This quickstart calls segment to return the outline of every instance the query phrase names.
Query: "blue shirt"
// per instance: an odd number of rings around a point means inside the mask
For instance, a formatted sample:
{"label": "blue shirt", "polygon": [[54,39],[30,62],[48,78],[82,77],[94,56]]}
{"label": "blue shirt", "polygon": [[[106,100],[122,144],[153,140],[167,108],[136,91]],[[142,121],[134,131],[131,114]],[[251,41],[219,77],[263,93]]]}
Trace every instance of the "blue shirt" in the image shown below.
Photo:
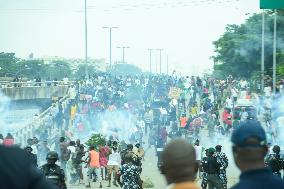
{"label": "blue shirt", "polygon": [[230,189],[284,189],[284,181],[280,178],[276,176],[273,175],[271,170],[267,168],[262,168],[264,169],[260,169],[243,172],[240,176],[240,181],[234,186]]}

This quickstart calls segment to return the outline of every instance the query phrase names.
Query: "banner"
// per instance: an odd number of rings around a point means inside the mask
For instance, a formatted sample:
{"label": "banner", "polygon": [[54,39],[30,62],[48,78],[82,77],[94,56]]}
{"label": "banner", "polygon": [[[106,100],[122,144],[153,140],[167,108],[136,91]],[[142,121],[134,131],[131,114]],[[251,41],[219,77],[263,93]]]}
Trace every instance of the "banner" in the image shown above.
{"label": "banner", "polygon": [[169,98],[175,99],[179,99],[181,92],[182,94],[182,89],[181,89],[177,87],[171,87],[169,92],[169,96],[168,94]]}

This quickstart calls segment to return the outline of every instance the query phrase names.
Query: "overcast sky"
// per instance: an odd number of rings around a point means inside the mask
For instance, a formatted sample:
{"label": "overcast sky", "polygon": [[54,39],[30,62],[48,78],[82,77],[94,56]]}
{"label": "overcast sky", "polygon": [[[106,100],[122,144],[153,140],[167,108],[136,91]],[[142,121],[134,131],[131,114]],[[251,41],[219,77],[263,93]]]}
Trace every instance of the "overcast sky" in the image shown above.
{"label": "overcast sky", "polygon": [[[109,61],[109,32],[101,27],[106,26],[116,26],[120,28],[113,30],[113,61],[122,61],[122,50],[115,48],[119,46],[131,46],[125,52],[126,62],[137,65],[145,70],[149,70],[149,54],[147,48],[160,48],[164,49],[162,54],[163,72],[166,72],[166,58],[168,54],[170,72],[174,69],[185,74],[195,74],[212,67],[213,63],[210,58],[213,54],[213,47],[212,42],[223,34],[226,24],[242,24],[249,15],[245,14],[259,12],[259,0],[88,0],[88,55],[93,58],[104,58]],[[84,0],[0,0],[0,51],[9,52],[15,52],[20,58],[27,58],[32,51],[36,57],[55,56],[70,58],[84,58]],[[153,64],[160,62],[157,50],[153,55]]]}

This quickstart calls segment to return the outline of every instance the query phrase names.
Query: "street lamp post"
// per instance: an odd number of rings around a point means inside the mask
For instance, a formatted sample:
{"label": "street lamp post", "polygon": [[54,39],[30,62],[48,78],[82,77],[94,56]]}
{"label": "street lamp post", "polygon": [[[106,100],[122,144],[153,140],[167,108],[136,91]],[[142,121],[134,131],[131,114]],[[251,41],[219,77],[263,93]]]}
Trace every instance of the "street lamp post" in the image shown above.
{"label": "street lamp post", "polygon": [[277,46],[276,48],[277,38],[277,11],[275,8],[274,12],[275,10],[274,15],[274,33],[273,48],[273,93],[275,96],[276,90],[276,50]]}
{"label": "street lamp post", "polygon": [[131,48],[128,46],[120,46],[122,47],[118,47],[116,48],[122,49],[122,63],[125,64],[125,49]]}
{"label": "street lamp post", "polygon": [[85,2],[84,4],[85,12],[84,10],[85,16],[85,74],[87,78],[88,76],[88,70],[87,65],[88,65],[87,61],[88,51],[87,46],[88,48],[88,44],[87,41],[88,43],[87,34],[87,0],[83,1]]}
{"label": "street lamp post", "polygon": [[149,59],[150,57],[149,62],[149,70],[151,74],[152,72],[152,51],[156,49],[148,49],[149,53]]}
{"label": "street lamp post", "polygon": [[108,26],[106,27],[102,27],[105,29],[109,29],[109,66],[111,69],[112,63],[112,29],[116,29],[119,27],[114,27]]}
{"label": "street lamp post", "polygon": [[162,74],[162,50],[164,49],[155,49],[159,51],[160,59],[160,74]]}
{"label": "street lamp post", "polygon": [[166,72],[168,76],[169,70],[169,66],[168,62],[169,64],[168,59],[168,54],[167,57],[167,65],[166,65],[167,67]]}
{"label": "street lamp post", "polygon": [[262,44],[261,59],[261,90],[263,93],[264,87],[264,47],[265,31],[265,13],[263,9],[262,16]]}

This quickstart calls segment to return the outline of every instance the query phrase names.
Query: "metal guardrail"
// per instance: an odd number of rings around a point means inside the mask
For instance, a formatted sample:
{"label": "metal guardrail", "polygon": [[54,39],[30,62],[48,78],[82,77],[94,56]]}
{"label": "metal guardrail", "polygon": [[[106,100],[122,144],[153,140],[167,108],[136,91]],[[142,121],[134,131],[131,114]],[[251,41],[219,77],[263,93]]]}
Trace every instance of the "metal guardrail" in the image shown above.
{"label": "metal guardrail", "polygon": [[4,81],[0,81],[0,88],[10,88],[27,87],[41,87],[58,86],[69,86],[75,83],[77,81],[70,81],[66,82],[62,81],[52,81],[34,82],[35,81],[29,82],[30,81],[22,82],[18,82]]}
{"label": "metal guardrail", "polygon": [[[15,139],[17,144],[26,145],[27,140],[28,138],[32,138],[34,135],[35,130],[39,128],[42,124],[41,121],[45,119],[42,119],[49,114],[54,107],[52,106],[51,106],[40,114],[39,116],[26,126],[22,128],[14,133]],[[68,98],[68,96],[65,96],[58,101],[59,103],[62,102],[66,101]],[[56,105],[56,108],[58,108],[58,102]],[[54,114],[53,116],[55,116]]]}

